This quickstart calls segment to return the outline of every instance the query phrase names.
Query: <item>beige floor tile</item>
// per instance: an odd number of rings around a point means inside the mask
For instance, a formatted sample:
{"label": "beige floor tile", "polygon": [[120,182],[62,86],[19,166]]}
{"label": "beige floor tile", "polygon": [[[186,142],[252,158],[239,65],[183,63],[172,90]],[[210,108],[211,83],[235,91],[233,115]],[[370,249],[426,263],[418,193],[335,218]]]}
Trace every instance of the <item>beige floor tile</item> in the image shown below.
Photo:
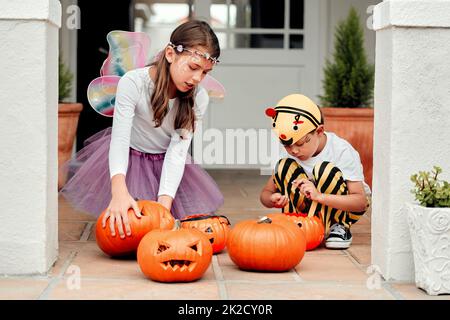
{"label": "beige floor tile", "polygon": [[319,255],[334,255],[343,256],[346,254],[342,251],[344,250],[339,250],[329,249],[325,248],[324,244],[322,243],[323,244],[313,250],[307,251],[306,250],[305,257],[311,257]]}
{"label": "beige floor tile", "polygon": [[346,251],[360,264],[366,266],[371,264],[371,248],[370,244],[352,244],[350,248]]}
{"label": "beige floor tile", "polygon": [[363,220],[360,222],[368,222],[366,223],[362,223],[360,224],[359,222],[355,224],[351,227],[351,231],[352,235],[363,233],[370,234],[371,230],[371,226],[369,221],[360,219]]}
{"label": "beige floor tile", "polygon": [[62,270],[65,265],[70,262],[69,260],[73,254],[75,255],[82,251],[85,244],[85,242],[65,241],[60,241],[58,251],[58,259],[50,270],[49,273],[50,276],[58,276]]}
{"label": "beige floor tile", "polygon": [[218,254],[216,254],[217,259],[220,266],[233,266],[235,265],[232,261],[226,249],[225,250]]}
{"label": "beige floor tile", "polygon": [[238,266],[234,265],[221,265],[222,275],[223,273],[224,280],[242,280],[246,281],[249,280],[261,282],[270,281],[294,281],[296,276],[295,271],[291,270],[284,272],[268,272],[246,271],[242,270],[237,267]]}
{"label": "beige floor tile", "polygon": [[375,290],[370,290],[364,285],[356,283],[352,284],[328,283],[322,283],[318,284],[314,283],[296,282],[281,284],[258,282],[260,283],[225,283],[229,299],[248,300],[282,299],[287,300],[329,300],[333,299],[340,300],[370,300],[393,299],[392,295],[383,289]]}
{"label": "beige floor tile", "polygon": [[404,299],[409,300],[450,300],[450,294],[441,295],[435,296],[428,295],[424,290],[417,288],[415,284],[413,283],[409,283],[407,284],[390,284],[391,287],[399,293]]}
{"label": "beige floor tile", "polygon": [[192,300],[203,299],[219,299],[218,287],[215,281],[200,281],[189,283],[174,283],[168,284],[155,282],[145,278],[133,280],[129,279],[124,280],[112,279],[82,279],[79,284],[79,288],[73,286],[73,284],[66,281],[61,281],[52,291],[49,296],[49,299],[79,299],[88,300],[97,299],[101,300],[110,299],[155,300],[153,299],[175,300],[194,299]]}
{"label": "beige floor tile", "polygon": [[79,241],[87,225],[87,223],[85,222],[71,221],[60,221],[59,224],[58,230],[59,236],[59,240],[62,241]]}
{"label": "beige floor tile", "polygon": [[96,225],[94,224],[91,229],[88,239],[88,241],[96,241]]}
{"label": "beige floor tile", "polygon": [[20,278],[8,278],[0,277],[0,300],[33,300],[37,299],[46,288],[51,280],[49,279],[42,279]]}
{"label": "beige floor tile", "polygon": [[367,275],[363,272],[346,256],[334,255],[316,255],[314,256],[306,256],[296,268],[297,271],[301,278],[307,281],[358,281],[362,283],[367,281]]}
{"label": "beige floor tile", "polygon": [[96,219],[95,217],[91,215],[81,211],[77,210],[70,205],[62,196],[58,196],[58,207],[59,218],[60,220],[81,221],[95,221]]}
{"label": "beige floor tile", "polygon": [[[80,268],[81,277],[110,278],[117,278],[138,279],[142,278],[143,275],[134,257],[124,258],[111,258],[102,252],[97,246],[96,242],[88,241],[84,246],[82,251],[78,253],[72,262],[72,265]],[[70,276],[70,274],[66,274],[66,276]]]}
{"label": "beige floor tile", "polygon": [[355,233],[357,234],[352,234],[352,246],[355,245],[361,245],[359,244],[370,245],[371,243],[371,234],[369,233]]}

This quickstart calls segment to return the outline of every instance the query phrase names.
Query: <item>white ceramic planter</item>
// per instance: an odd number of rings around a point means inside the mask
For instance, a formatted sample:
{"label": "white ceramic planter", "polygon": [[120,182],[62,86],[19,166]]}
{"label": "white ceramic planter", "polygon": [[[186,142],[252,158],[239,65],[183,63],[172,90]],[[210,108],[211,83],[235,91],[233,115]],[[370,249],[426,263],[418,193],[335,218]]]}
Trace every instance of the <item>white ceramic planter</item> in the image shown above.
{"label": "white ceramic planter", "polygon": [[406,203],[408,222],[411,236],[415,270],[415,276],[416,286],[425,290],[429,295],[450,294],[450,208],[429,208],[419,205],[410,203]]}

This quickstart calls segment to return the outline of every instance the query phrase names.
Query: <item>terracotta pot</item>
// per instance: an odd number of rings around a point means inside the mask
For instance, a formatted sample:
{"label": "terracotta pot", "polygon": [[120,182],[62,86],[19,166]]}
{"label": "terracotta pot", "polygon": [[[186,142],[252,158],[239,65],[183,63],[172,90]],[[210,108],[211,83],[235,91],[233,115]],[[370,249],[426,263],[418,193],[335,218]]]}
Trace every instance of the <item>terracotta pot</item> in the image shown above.
{"label": "terracotta pot", "polygon": [[372,188],[373,151],[373,120],[374,108],[339,108],[323,107],[321,109],[323,113],[325,122],[325,130],[333,132],[337,135],[349,141],[358,152],[360,156],[364,171],[365,182]]}
{"label": "terracotta pot", "polygon": [[73,146],[77,128],[80,113],[83,109],[83,105],[79,103],[60,103],[58,109],[58,191],[64,186],[67,178],[67,173],[65,173],[61,170],[61,166],[68,160],[71,158],[73,150]]}

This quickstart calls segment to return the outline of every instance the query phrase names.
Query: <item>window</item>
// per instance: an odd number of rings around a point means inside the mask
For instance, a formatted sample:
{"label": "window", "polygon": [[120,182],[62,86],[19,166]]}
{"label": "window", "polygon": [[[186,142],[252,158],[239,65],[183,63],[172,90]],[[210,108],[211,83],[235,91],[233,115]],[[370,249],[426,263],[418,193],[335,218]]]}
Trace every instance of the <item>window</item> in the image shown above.
{"label": "window", "polygon": [[304,0],[282,0],[278,1],[256,0],[213,0],[210,9],[210,23],[218,36],[221,47],[225,49],[242,48],[268,48],[291,49],[303,49],[304,17]]}

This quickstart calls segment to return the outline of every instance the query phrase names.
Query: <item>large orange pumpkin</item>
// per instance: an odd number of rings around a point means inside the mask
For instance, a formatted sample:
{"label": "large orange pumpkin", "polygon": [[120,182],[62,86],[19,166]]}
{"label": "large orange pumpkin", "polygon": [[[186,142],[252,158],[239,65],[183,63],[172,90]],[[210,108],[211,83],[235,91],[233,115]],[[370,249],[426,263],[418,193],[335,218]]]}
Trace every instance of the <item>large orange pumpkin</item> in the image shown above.
{"label": "large orange pumpkin", "polygon": [[227,250],[232,261],[240,268],[246,270],[275,271],[287,271],[299,264],[304,255],[306,247],[305,235],[301,229],[291,222],[284,219],[279,219],[273,220],[267,217],[256,220],[244,220],[235,225],[231,231],[227,243]]}
{"label": "large orange pumpkin", "polygon": [[222,215],[208,214],[198,214],[194,215],[187,216],[181,220],[181,226],[184,228],[195,228],[205,233],[212,245],[213,250],[213,254],[221,252],[225,248],[227,239],[230,229],[230,223],[227,217]]}
{"label": "large orange pumpkin", "polygon": [[209,266],[212,258],[212,246],[207,237],[204,233],[194,228],[188,229],[180,228],[180,221],[176,220],[174,230],[154,230],[145,235],[138,246],[137,255],[137,260],[142,272],[148,277],[153,280],[163,282],[189,282],[201,278]]}
{"label": "large orange pumpkin", "polygon": [[308,217],[308,215],[304,213],[274,213],[267,216],[274,219],[282,218],[280,219],[286,219],[291,221],[298,225],[304,232],[306,237],[306,251],[312,250],[319,246],[322,242],[324,238],[324,226],[321,218],[316,216]]}
{"label": "large orange pumpkin", "polygon": [[97,221],[96,228],[96,240],[98,245],[102,251],[111,256],[121,256],[130,254],[135,252],[143,236],[151,230],[161,227],[161,219],[163,218],[167,220],[167,216],[171,214],[166,208],[157,202],[144,200],[139,200],[137,203],[142,216],[141,218],[137,218],[133,210],[129,209],[127,214],[129,219],[131,231],[131,236],[125,236],[125,238],[120,238],[117,226],[115,226],[116,236],[112,237],[109,225],[109,217],[107,220],[106,227],[102,228],[102,221],[105,214],[106,210],[101,214]]}

